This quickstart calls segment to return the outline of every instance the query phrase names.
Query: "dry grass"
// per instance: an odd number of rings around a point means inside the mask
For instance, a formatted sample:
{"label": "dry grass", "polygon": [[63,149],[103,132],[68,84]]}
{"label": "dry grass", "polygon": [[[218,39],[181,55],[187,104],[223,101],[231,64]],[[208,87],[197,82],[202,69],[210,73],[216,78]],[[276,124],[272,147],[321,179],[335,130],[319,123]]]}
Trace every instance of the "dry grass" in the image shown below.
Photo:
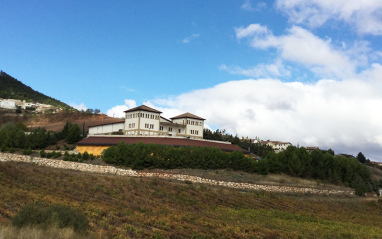
{"label": "dry grass", "polygon": [[[149,178],[134,178],[82,173],[77,171],[53,169],[20,163],[0,163],[0,223],[7,228],[10,224],[10,218],[17,214],[21,206],[29,202],[40,201],[46,204],[63,204],[84,212],[90,222],[90,232],[98,238],[240,238],[380,238],[382,234],[382,202],[370,201],[355,197],[340,197],[305,195],[287,195],[239,190],[188,183]],[[244,177],[239,171],[237,175],[227,171],[227,175]],[[44,235],[40,238],[50,238]],[[218,175],[225,174],[219,171]]]}
{"label": "dry grass", "polygon": [[55,228],[51,228],[47,230],[43,230],[36,228],[28,227],[19,229],[15,227],[11,226],[0,226],[0,239],[84,239],[97,238],[93,235],[81,235],[74,233],[73,229],[67,228],[61,229]]}
{"label": "dry grass", "polygon": [[157,169],[151,171],[172,173],[177,174],[183,174],[201,177],[215,180],[235,182],[241,182],[257,184],[268,185],[292,186],[295,187],[307,187],[311,188],[332,190],[355,191],[351,188],[339,185],[339,186],[331,184],[326,183],[318,180],[298,178],[283,174],[270,174],[266,175],[252,174],[240,171],[226,170],[212,170],[190,169],[181,169],[163,170]]}
{"label": "dry grass", "polygon": [[372,179],[378,181],[376,180],[381,180],[382,178],[382,170],[379,169],[375,167],[372,167],[368,166],[369,170],[370,170]]}

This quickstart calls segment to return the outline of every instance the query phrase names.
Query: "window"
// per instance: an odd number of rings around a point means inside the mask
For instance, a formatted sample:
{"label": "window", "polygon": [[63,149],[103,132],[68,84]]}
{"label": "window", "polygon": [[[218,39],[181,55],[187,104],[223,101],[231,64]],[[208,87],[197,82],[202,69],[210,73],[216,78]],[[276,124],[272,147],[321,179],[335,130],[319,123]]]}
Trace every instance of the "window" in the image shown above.
{"label": "window", "polygon": [[160,126],[160,131],[163,131],[164,127],[163,129],[163,126]]}
{"label": "window", "polygon": [[178,133],[181,133],[181,129],[178,129]]}
{"label": "window", "polygon": [[145,128],[149,128],[149,124],[145,123]]}
{"label": "window", "polygon": [[150,129],[154,129],[154,124],[150,124]]}
{"label": "window", "polygon": [[172,132],[172,127],[169,127],[169,132]]}
{"label": "window", "polygon": [[187,124],[190,124],[190,120],[187,120]]}
{"label": "window", "polygon": [[141,114],[140,117],[143,118],[144,117],[144,113],[139,113]]}

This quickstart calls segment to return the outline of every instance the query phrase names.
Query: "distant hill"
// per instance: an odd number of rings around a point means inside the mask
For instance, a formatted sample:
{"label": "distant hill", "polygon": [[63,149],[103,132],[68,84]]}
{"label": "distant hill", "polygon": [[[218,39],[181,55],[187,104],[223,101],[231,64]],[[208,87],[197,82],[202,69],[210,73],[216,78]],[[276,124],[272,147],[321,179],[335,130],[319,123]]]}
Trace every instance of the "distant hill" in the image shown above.
{"label": "distant hill", "polygon": [[69,108],[73,108],[68,105],[56,99],[52,98],[32,89],[31,87],[27,86],[20,81],[16,79],[2,71],[0,71],[0,98],[9,99],[14,99],[23,100],[42,103],[52,105],[58,107]]}

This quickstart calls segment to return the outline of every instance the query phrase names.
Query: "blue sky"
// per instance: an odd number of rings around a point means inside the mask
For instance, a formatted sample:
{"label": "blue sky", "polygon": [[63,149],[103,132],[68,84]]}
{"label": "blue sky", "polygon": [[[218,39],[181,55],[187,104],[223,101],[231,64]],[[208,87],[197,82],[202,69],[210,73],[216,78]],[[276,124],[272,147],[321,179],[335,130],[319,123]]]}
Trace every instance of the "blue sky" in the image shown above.
{"label": "blue sky", "polygon": [[80,109],[96,108],[112,116],[120,116],[123,111],[134,106],[144,104],[160,109],[166,118],[185,112],[191,112],[207,119],[206,124],[213,129],[219,128],[240,136],[259,137],[263,139],[286,141],[304,146],[316,146],[333,149],[338,153],[356,154],[361,151],[370,159],[382,161],[382,93],[382,1],[330,0],[282,0],[270,1],[240,0],[224,1],[219,0],[199,1],[175,0],[169,1],[25,1],[6,0],[1,3],[0,34],[0,69],[37,90]]}

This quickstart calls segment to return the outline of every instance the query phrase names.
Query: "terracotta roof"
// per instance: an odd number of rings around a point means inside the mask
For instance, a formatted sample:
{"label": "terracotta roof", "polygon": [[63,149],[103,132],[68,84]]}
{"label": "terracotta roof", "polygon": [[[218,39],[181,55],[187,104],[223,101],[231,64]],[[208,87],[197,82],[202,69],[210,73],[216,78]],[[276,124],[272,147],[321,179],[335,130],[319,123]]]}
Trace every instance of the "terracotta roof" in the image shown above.
{"label": "terracotta roof", "polygon": [[116,124],[121,123],[125,123],[125,120],[120,120],[115,122],[101,123],[87,126],[89,127],[93,127],[107,125]]}
{"label": "terracotta roof", "polygon": [[217,147],[223,151],[231,152],[234,151],[241,151],[244,153],[248,154],[249,152],[243,149],[236,145],[224,143],[207,141],[201,140],[194,140],[185,138],[163,137],[130,137],[116,136],[112,137],[104,136],[90,136],[78,142],[77,145],[83,145],[87,146],[96,145],[109,146],[116,145],[122,141],[128,144],[135,144],[140,141],[146,144],[152,143],[162,145],[171,145],[175,147],[185,146],[208,147]]}
{"label": "terracotta roof", "polygon": [[159,117],[169,122],[170,122],[172,121],[162,116]]}
{"label": "terracotta roof", "polygon": [[182,114],[171,118],[171,119],[186,118],[190,118],[202,120],[206,120],[205,119],[195,115],[187,112],[187,113]]}
{"label": "terracotta roof", "polygon": [[162,112],[152,108],[145,105],[142,105],[137,107],[124,111],[125,112],[131,112],[141,110],[151,112],[158,113],[162,113]]}

